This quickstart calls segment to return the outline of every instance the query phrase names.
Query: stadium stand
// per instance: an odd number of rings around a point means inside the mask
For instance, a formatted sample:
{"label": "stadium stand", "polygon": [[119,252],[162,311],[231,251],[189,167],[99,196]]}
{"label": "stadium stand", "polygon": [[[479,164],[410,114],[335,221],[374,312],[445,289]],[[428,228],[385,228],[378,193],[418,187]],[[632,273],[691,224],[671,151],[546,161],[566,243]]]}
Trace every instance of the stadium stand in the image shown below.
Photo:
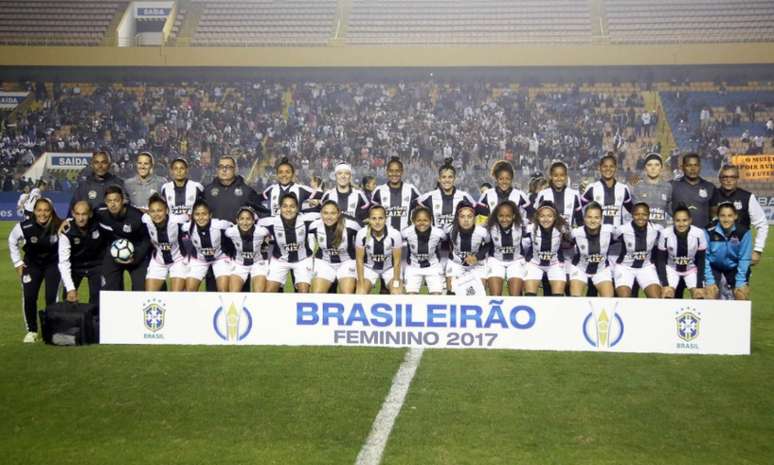
{"label": "stadium stand", "polygon": [[663,43],[738,42],[762,42],[774,40],[774,3],[766,0],[605,0],[610,43],[628,43],[651,44]]}
{"label": "stadium stand", "polygon": [[192,46],[321,46],[327,44],[333,30],[337,4],[335,0],[266,0],[254,1],[206,0],[203,11],[192,40]]}
{"label": "stadium stand", "polygon": [[9,45],[56,45],[79,46],[95,46],[102,43],[109,26],[116,15],[124,11],[129,3],[125,2],[113,2],[70,0],[48,1],[34,0],[14,1],[2,0],[0,4],[0,44]]}
{"label": "stadium stand", "polygon": [[591,41],[591,23],[588,2],[584,0],[513,1],[501,0],[353,0],[345,42],[352,44],[369,45],[412,44],[421,45],[446,44],[564,43],[587,43]]}

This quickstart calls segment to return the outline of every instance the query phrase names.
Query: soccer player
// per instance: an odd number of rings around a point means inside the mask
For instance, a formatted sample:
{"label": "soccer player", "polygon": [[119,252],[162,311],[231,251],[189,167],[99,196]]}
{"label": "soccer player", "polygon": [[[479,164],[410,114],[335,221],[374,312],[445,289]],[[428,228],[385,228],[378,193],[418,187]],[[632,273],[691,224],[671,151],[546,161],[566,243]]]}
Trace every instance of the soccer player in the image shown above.
{"label": "soccer player", "polygon": [[362,191],[353,187],[351,182],[352,178],[352,169],[350,165],[344,163],[340,163],[335,167],[334,172],[336,183],[335,187],[327,191],[322,197],[322,204],[329,200],[334,201],[345,215],[361,224],[367,216],[369,207],[369,201]]}
{"label": "soccer player", "polygon": [[516,204],[519,210],[519,214],[520,218],[525,219],[533,210],[526,194],[519,189],[512,186],[514,174],[513,168],[510,162],[504,160],[500,160],[493,165],[492,174],[495,180],[495,187],[486,191],[479,200],[477,211],[479,215],[489,216],[494,210],[496,206],[505,201],[509,200]]}
{"label": "soccer player", "polygon": [[550,289],[544,289],[544,295],[560,296],[564,294],[566,282],[566,273],[562,249],[569,248],[563,244],[571,243],[571,232],[567,224],[551,202],[544,202],[536,210],[531,233],[532,252],[531,258],[526,264],[525,269],[524,290],[526,296],[535,296],[544,278],[548,278]]}
{"label": "soccer player", "polygon": [[310,224],[308,241],[312,250],[316,250],[314,257],[313,274],[311,292],[318,293],[327,293],[335,281],[339,293],[348,294],[355,293],[357,276],[355,260],[355,238],[361,228],[356,221],[346,218],[336,202],[332,200],[328,200],[323,203],[321,211],[321,218]]}
{"label": "soccer player", "polygon": [[672,196],[672,184],[661,179],[663,168],[663,161],[661,155],[657,153],[650,153],[646,155],[644,169],[645,177],[638,183],[632,187],[632,194],[635,202],[643,202],[648,204],[650,209],[650,215],[649,222],[666,228],[671,219],[670,217]]}
{"label": "soccer player", "polygon": [[385,209],[388,216],[388,224],[394,229],[401,231],[410,225],[411,211],[416,207],[418,199],[420,195],[415,186],[402,180],[402,176],[404,171],[403,165],[399,158],[393,156],[387,164],[387,183],[377,186],[372,195],[372,202],[378,205],[382,205]]}
{"label": "soccer player", "polygon": [[490,295],[497,296],[502,295],[504,281],[508,283],[509,296],[517,296],[521,295],[525,273],[525,262],[522,244],[524,238],[528,235],[523,224],[518,205],[510,200],[506,200],[496,206],[489,217],[486,228],[491,240],[486,266],[487,287]]}
{"label": "soccer player", "polygon": [[229,281],[233,266],[229,254],[233,252],[233,245],[226,235],[226,231],[232,226],[230,222],[213,217],[213,213],[206,201],[200,200],[195,203],[192,210],[192,220],[184,226],[190,237],[192,248],[188,264],[188,272],[186,276],[186,290],[190,292],[198,291],[201,282],[211,268],[215,279],[217,292],[227,292],[229,288]]}
{"label": "soccer player", "polygon": [[708,248],[705,267],[706,297],[714,299],[718,298],[721,288],[733,290],[733,297],[737,300],[748,300],[750,296],[749,281],[750,277],[752,254],[752,234],[750,230],[738,222],[738,213],[732,203],[723,203],[718,206],[717,216],[719,220],[707,230]]}
{"label": "soccer player", "polygon": [[145,291],[158,291],[162,289],[168,276],[170,280],[170,290],[176,292],[185,291],[189,267],[188,261],[184,254],[183,237],[186,233],[184,226],[185,221],[180,217],[174,218],[170,215],[167,203],[158,193],[153,193],[148,200],[148,212],[141,218],[147,229],[151,244],[153,248],[146,273],[145,284]]}
{"label": "soccer player", "polygon": [[766,216],[755,195],[749,191],[737,187],[739,176],[738,166],[724,164],[719,173],[720,188],[716,189],[710,201],[712,216],[716,216],[718,204],[729,202],[733,204],[737,212],[739,224],[748,229],[754,229],[755,233],[751,264],[755,265],[759,263],[764,249],[769,227]]}
{"label": "soccer player", "polygon": [[154,158],[149,152],[142,152],[137,155],[136,164],[136,170],[137,174],[131,178],[127,179],[124,183],[125,192],[132,205],[147,213],[148,203],[151,195],[159,193],[167,180],[153,173]]}
{"label": "soccer player", "polygon": [[660,231],[659,227],[649,222],[650,213],[648,205],[644,203],[636,203],[632,211],[633,221],[615,228],[615,238],[620,240],[622,245],[617,265],[614,270],[614,277],[617,297],[631,297],[635,280],[648,298],[661,298],[662,290],[659,277],[653,259],[654,251],[656,247]]}
{"label": "soccer player", "polygon": [[52,202],[45,198],[39,198],[34,205],[32,218],[26,219],[16,224],[9,235],[8,244],[11,259],[23,289],[23,310],[27,331],[23,343],[35,343],[38,339],[38,313],[37,304],[40,287],[45,280],[45,301],[48,306],[55,301],[60,279],[58,268],[58,238],[57,231],[60,225],[60,220],[57,216]]}
{"label": "soccer player", "polygon": [[268,213],[268,215],[273,217],[279,215],[281,204],[281,198],[288,194],[293,194],[302,208],[305,204],[311,208],[304,211],[313,211],[319,204],[319,200],[322,194],[308,186],[294,183],[295,168],[287,158],[283,158],[276,166],[276,182],[264,190],[262,194],[262,204]]}
{"label": "soccer player", "polygon": [[179,218],[185,221],[190,220],[192,208],[195,202],[203,197],[204,187],[200,183],[188,179],[188,164],[183,158],[177,158],[170,163],[170,175],[172,180],[164,184],[161,188],[161,196],[165,199],[170,210],[170,216],[174,218]]}
{"label": "soccer player", "polygon": [[616,180],[617,161],[614,155],[608,154],[600,159],[599,165],[600,179],[587,187],[581,199],[584,205],[593,201],[602,206],[603,212],[603,223],[617,227],[623,225],[623,214],[624,210],[632,213],[633,202],[630,190],[627,185]]}
{"label": "soccer player", "polygon": [[572,234],[575,252],[571,264],[569,276],[570,295],[577,297],[583,296],[590,282],[595,288],[599,297],[614,297],[614,286],[612,280],[612,273],[608,261],[608,249],[613,240],[614,227],[610,225],[602,225],[602,208],[597,202],[591,202],[585,207],[584,216],[584,225],[572,230]]}
{"label": "soccer player", "polygon": [[450,248],[449,259],[446,265],[445,271],[447,278],[447,289],[453,289],[452,280],[459,278],[466,273],[471,272],[481,281],[484,287],[486,287],[485,263],[489,249],[489,235],[485,227],[476,224],[475,206],[462,202],[457,207],[453,223],[447,226],[446,231]]}
{"label": "soccer player", "polygon": [[674,226],[663,230],[658,240],[656,263],[662,288],[662,298],[672,298],[676,296],[676,290],[682,281],[683,287],[687,288],[694,299],[704,298],[704,290],[703,290],[707,241],[705,231],[691,224],[692,220],[690,210],[686,207],[681,205],[674,210],[673,215]]}
{"label": "soccer player", "polygon": [[451,159],[447,159],[439,170],[437,188],[434,190],[422,195],[418,199],[418,204],[430,210],[434,226],[444,229],[451,224],[454,218],[457,207],[462,201],[475,207],[476,201],[467,192],[459,190],[455,187],[456,174],[456,170],[452,164]]}
{"label": "soccer player", "polygon": [[358,294],[368,294],[379,279],[383,280],[390,294],[401,294],[401,260],[403,240],[400,232],[387,224],[387,216],[386,209],[382,206],[377,204],[370,208],[368,218],[368,225],[359,231],[355,240],[356,263]]}
{"label": "soccer player", "polygon": [[89,303],[98,304],[101,285],[101,267],[107,248],[110,244],[107,239],[107,235],[101,229],[94,217],[92,210],[87,201],[77,201],[71,209],[72,221],[63,227],[59,235],[59,246],[58,250],[59,260],[58,266],[63,283],[66,302],[78,302],[78,294],[77,290],[82,280],[86,278],[88,282],[89,292]]}
{"label": "soccer player", "polygon": [[549,170],[549,186],[538,193],[532,207],[536,209],[544,202],[552,202],[558,213],[563,217],[567,225],[572,226],[583,225],[583,216],[579,192],[568,186],[568,172],[567,167],[563,162],[559,161],[553,163]]}
{"label": "soccer player", "polygon": [[405,289],[407,294],[418,294],[424,280],[429,294],[439,295],[443,293],[445,289],[444,269],[440,259],[440,253],[441,243],[446,240],[446,235],[443,230],[432,225],[432,215],[429,209],[419,206],[412,213],[412,225],[404,229],[401,234],[408,246],[407,266],[404,273]]}
{"label": "soccer player", "polygon": [[233,262],[233,268],[229,280],[229,292],[242,292],[249,278],[251,292],[264,292],[267,282],[269,261],[263,246],[269,236],[269,231],[265,228],[256,224],[258,217],[257,212],[248,206],[242,206],[239,211],[236,220],[236,225],[232,226],[226,230],[226,236],[232,241],[235,251]]}

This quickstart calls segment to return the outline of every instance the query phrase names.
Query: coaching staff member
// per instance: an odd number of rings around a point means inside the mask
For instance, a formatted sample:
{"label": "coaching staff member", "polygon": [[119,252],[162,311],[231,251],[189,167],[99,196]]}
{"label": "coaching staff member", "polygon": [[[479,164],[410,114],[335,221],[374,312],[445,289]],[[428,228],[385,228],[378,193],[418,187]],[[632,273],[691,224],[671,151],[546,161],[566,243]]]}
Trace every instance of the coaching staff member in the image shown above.
{"label": "coaching staff member", "polygon": [[99,293],[101,286],[102,264],[108,244],[107,235],[100,227],[98,223],[94,218],[92,209],[86,201],[78,201],[71,209],[71,221],[63,227],[62,231],[59,235],[59,262],[58,266],[64,287],[65,299],[69,302],[78,302],[78,287],[83,279],[87,279],[89,288],[89,303],[99,304]]}
{"label": "coaching staff member", "polygon": [[93,211],[104,202],[105,194],[105,189],[109,186],[119,186],[123,191],[124,185],[123,180],[114,175],[110,172],[111,164],[110,153],[106,150],[99,150],[93,154],[91,160],[89,168],[83,170],[78,177],[78,186],[74,193],[73,197],[70,204],[70,208],[77,202],[82,200],[88,202]]}
{"label": "coaching staff member", "polygon": [[700,177],[701,167],[699,155],[696,153],[686,153],[682,159],[682,165],[683,177],[677,180],[672,181],[672,195],[671,204],[673,208],[683,204],[690,210],[694,225],[703,229],[707,228],[711,220],[710,209],[710,202],[715,192],[715,188],[714,184]]}

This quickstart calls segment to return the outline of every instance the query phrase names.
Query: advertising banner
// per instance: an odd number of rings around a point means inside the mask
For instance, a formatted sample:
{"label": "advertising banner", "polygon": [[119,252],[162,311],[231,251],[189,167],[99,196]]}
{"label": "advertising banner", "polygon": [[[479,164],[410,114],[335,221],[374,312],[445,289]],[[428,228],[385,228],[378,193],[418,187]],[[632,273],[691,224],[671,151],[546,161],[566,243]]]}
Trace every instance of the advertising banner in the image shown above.
{"label": "advertising banner", "polygon": [[774,195],[759,195],[761,196],[756,196],[765,214],[769,224],[774,224]]}
{"label": "advertising banner", "polygon": [[26,99],[30,92],[12,92],[0,91],[0,110],[13,110]]}
{"label": "advertising banner", "polygon": [[763,154],[759,155],[732,155],[732,163],[739,167],[740,175],[740,179],[744,181],[770,181],[774,180],[774,155],[770,154]]}
{"label": "advertising banner", "polygon": [[727,301],[525,297],[505,298],[449,296],[417,296],[239,293],[103,292],[101,296],[100,341],[104,344],[166,344],[408,347],[631,352],[686,354],[750,354],[750,302]]}
{"label": "advertising banner", "polygon": [[48,158],[47,163],[47,169],[52,170],[80,170],[89,165],[93,153],[64,153],[50,152],[46,154]]}
{"label": "advertising banner", "polygon": [[[23,218],[22,213],[17,207],[17,203],[21,193],[17,192],[0,192],[0,221],[19,221]],[[56,192],[44,192],[44,196],[50,198],[54,203],[55,210],[60,217],[65,217],[68,212],[69,203],[72,197],[72,193]]]}

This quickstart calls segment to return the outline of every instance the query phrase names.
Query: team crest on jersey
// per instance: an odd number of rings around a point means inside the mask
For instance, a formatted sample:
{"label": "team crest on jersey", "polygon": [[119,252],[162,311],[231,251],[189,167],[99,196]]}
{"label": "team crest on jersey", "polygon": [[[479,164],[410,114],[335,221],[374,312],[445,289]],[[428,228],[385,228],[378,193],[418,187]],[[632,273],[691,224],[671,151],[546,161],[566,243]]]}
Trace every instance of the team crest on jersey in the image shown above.
{"label": "team crest on jersey", "polygon": [[92,238],[94,239],[98,239],[100,236],[100,234],[98,230],[96,230],[92,232]]}
{"label": "team crest on jersey", "polygon": [[80,243],[80,238],[77,237],[73,239],[73,243],[76,245],[79,245]]}
{"label": "team crest on jersey", "polygon": [[586,246],[585,244],[581,244],[580,243],[579,248],[581,252],[585,252],[586,250]]}
{"label": "team crest on jersey", "polygon": [[667,195],[664,193],[661,194],[662,201],[666,201],[667,199]]}
{"label": "team crest on jersey", "polygon": [[186,202],[190,203],[194,202],[195,198],[193,195],[191,195],[186,197]]}
{"label": "team crest on jersey", "polygon": [[39,243],[38,242],[38,238],[37,236],[33,236],[30,238],[30,242],[33,244]]}
{"label": "team crest on jersey", "polygon": [[410,197],[408,196],[404,196],[403,198],[403,202],[405,203],[410,201]]}
{"label": "team crest on jersey", "polygon": [[122,230],[126,233],[131,233],[132,227],[131,229],[131,225],[127,224],[124,224]]}
{"label": "team crest on jersey", "polygon": [[88,192],[88,198],[91,200],[93,200],[97,198],[97,192],[93,190],[92,190]]}
{"label": "team crest on jersey", "polygon": [[52,244],[57,242],[58,240],[58,236],[56,235],[51,235],[49,239]]}
{"label": "team crest on jersey", "polygon": [[218,196],[219,192],[219,189],[217,188],[213,188],[211,191],[211,195],[214,197]]}
{"label": "team crest on jersey", "polygon": [[708,196],[707,190],[704,188],[700,188],[698,192],[699,197],[703,198],[707,198]]}
{"label": "team crest on jersey", "polygon": [[735,201],[734,202],[734,206],[737,211],[742,210],[743,206],[742,207],[742,202],[738,200],[737,200]]}
{"label": "team crest on jersey", "polygon": [[243,192],[241,188],[237,188],[234,190],[234,194],[241,197],[243,194]]}

